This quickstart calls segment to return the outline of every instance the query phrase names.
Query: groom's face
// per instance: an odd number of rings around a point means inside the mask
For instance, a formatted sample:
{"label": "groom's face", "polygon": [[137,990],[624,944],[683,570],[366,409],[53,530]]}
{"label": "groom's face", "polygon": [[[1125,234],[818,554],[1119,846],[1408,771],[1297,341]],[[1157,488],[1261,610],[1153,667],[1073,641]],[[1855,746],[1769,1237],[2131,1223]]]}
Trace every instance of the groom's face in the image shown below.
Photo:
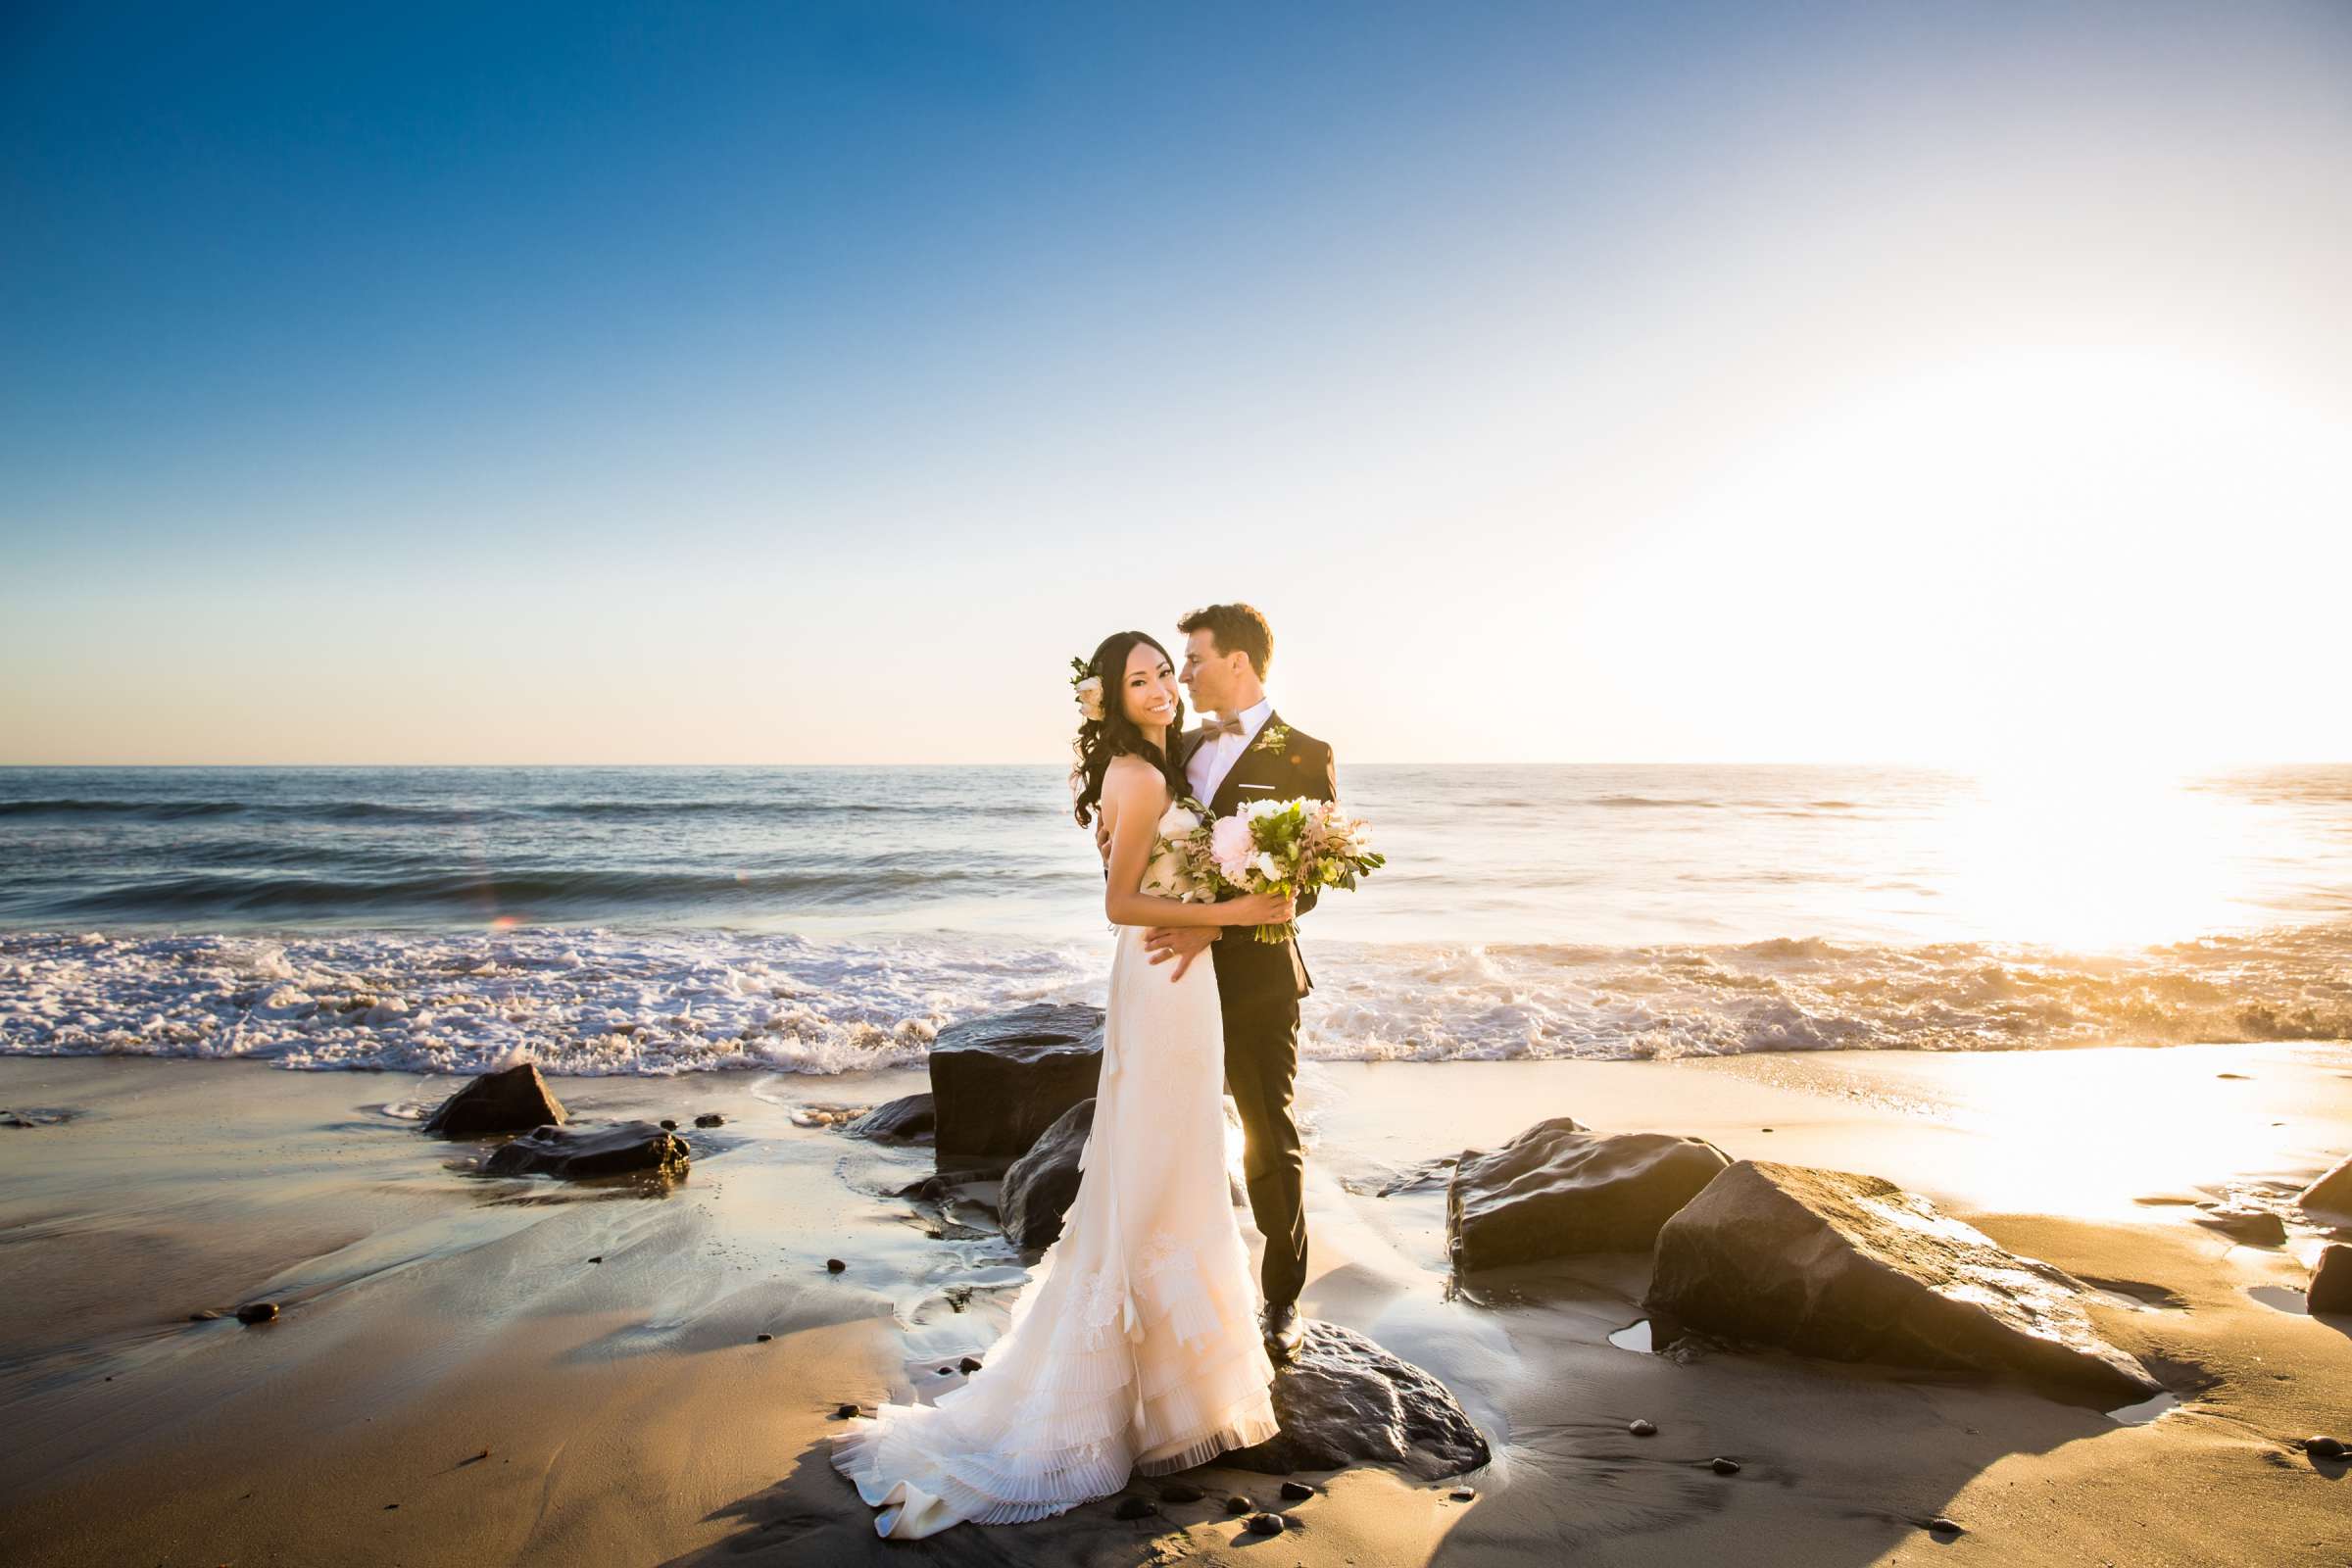
{"label": "groom's face", "polygon": [[1236,693],[1235,663],[1244,656],[1218,654],[1211,631],[1204,628],[1188,633],[1181,680],[1192,698],[1196,710],[1211,710],[1222,716],[1230,714],[1229,705]]}

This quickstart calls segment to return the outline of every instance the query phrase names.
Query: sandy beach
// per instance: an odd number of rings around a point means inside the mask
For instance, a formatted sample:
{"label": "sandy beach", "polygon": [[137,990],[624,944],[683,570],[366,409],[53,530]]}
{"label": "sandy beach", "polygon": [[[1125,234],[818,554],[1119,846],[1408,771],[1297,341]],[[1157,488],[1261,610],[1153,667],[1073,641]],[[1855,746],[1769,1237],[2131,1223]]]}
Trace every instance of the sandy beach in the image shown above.
{"label": "sandy beach", "polygon": [[[1250,1539],[1217,1505],[1228,1491],[1271,1497],[1276,1479],[1210,1467],[1196,1476],[1210,1497],[1126,1523],[1108,1498],[1036,1526],[955,1529],[916,1546],[884,1544],[822,1447],[834,1406],[954,1386],[956,1358],[988,1349],[1020,1268],[981,1213],[923,1213],[891,1193],[931,1170],[932,1152],[849,1139],[810,1111],[876,1103],[926,1086],[911,1070],[830,1078],[742,1073],[552,1080],[575,1119],[677,1117],[696,1150],[690,1177],[666,1191],[471,1175],[478,1147],[422,1137],[416,1121],[460,1080],[136,1057],[0,1060],[0,1104],[71,1115],[0,1133],[0,1372],[9,1559],[30,1565],[857,1562],[1291,1562],[1310,1565],[1543,1562],[2278,1564],[2352,1562],[2343,1465],[2303,1455],[2299,1439],[2352,1426],[2352,1336],[2300,1308],[2317,1232],[2297,1226],[2283,1248],[2244,1247],[2192,1222],[2192,1201],[2234,1194],[2274,1204],[2352,1145],[2352,1045],[2278,1045],[1953,1054],[1860,1053],[1651,1062],[1314,1063],[1303,1072],[1313,1243],[1307,1313],[1362,1332],[1446,1382],[1494,1446],[1472,1500],[1374,1468],[1301,1478],[1323,1487],[1277,1541]],[[1880,1174],[2101,1288],[2097,1326],[2160,1376],[2172,1395],[2121,1418],[1988,1382],[1727,1351],[1683,1362],[1638,1349],[1647,1256],[1618,1254],[1451,1278],[1441,1182],[1377,1196],[1414,1166],[1564,1113],[1601,1129],[1695,1133],[1733,1154]],[[233,1309],[258,1298],[280,1304],[277,1321],[245,1327]],[[1965,1527],[1955,1539],[1920,1528],[1939,1514]]]}

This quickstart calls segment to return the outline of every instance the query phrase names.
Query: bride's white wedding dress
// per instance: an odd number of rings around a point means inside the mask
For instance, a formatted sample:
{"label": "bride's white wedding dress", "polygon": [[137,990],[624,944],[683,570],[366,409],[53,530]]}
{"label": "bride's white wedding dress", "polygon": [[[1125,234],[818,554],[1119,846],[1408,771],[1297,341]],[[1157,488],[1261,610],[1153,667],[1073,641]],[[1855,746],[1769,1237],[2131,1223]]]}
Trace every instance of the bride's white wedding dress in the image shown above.
{"label": "bride's white wedding dress", "polygon": [[[1277,1435],[1269,1390],[1275,1373],[1257,1320],[1261,1299],[1234,1209],[1226,1167],[1222,1026],[1214,966],[1203,957],[1171,984],[1168,965],[1151,965],[1140,927],[1119,927],[1113,954],[1100,1082],[1092,1132],[1081,1155],[1081,1181],[1061,1233],[1011,1305],[1009,1325],[966,1383],[927,1405],[885,1403],[832,1439],[832,1463],[856,1484],[884,1537],[916,1539],[959,1522],[1005,1523],[1044,1518],[1124,1488],[1132,1471],[1166,1474]],[[1142,891],[1167,892],[1174,867],[1154,860]]]}

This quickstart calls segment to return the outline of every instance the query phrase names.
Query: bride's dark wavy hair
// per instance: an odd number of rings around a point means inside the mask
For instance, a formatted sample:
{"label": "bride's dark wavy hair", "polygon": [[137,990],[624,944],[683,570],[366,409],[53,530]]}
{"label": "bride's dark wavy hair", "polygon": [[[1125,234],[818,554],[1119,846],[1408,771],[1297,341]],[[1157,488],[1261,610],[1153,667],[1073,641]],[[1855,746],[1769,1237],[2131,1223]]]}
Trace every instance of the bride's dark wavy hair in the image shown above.
{"label": "bride's dark wavy hair", "polygon": [[[1183,799],[1189,788],[1169,754],[1148,740],[1124,712],[1123,680],[1131,651],[1140,644],[1153,648],[1162,660],[1174,664],[1164,646],[1145,631],[1121,631],[1103,639],[1089,662],[1088,674],[1102,680],[1103,718],[1083,720],[1073,744],[1075,760],[1070,774],[1076,820],[1081,827],[1092,827],[1092,814],[1100,802],[1107,769],[1113,758],[1132,754],[1152,764],[1168,783],[1173,798]],[[1185,709],[1180,696],[1167,733],[1172,737],[1182,730]]]}

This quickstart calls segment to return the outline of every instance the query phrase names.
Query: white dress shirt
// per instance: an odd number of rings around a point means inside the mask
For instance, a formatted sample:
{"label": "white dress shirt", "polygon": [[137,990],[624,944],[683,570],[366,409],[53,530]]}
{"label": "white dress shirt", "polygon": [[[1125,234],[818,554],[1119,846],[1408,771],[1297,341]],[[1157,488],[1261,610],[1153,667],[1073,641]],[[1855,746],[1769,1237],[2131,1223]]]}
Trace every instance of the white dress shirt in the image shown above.
{"label": "white dress shirt", "polygon": [[1238,714],[1244,728],[1241,734],[1222,733],[1197,749],[1187,763],[1186,774],[1195,798],[1205,806],[1212,804],[1214,795],[1237,760],[1254,740],[1273,710],[1271,698],[1263,698]]}

